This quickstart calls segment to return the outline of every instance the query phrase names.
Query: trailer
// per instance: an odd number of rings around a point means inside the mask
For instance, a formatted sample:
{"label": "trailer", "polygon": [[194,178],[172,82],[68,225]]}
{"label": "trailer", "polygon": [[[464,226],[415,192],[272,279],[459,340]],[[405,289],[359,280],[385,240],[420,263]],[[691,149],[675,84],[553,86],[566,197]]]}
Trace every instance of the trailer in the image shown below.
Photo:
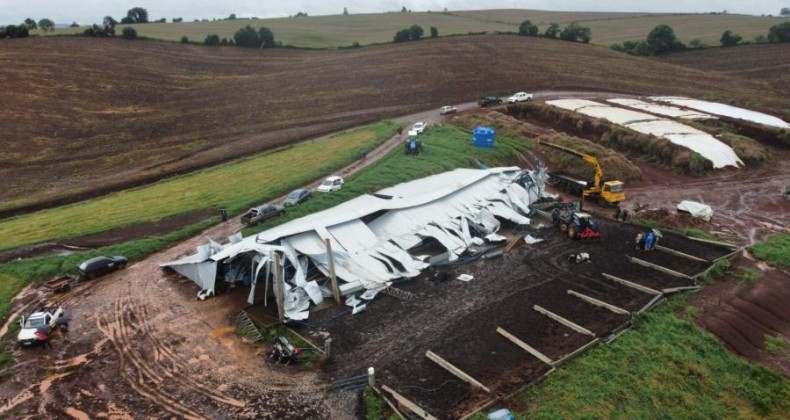
{"label": "trailer", "polygon": [[44,288],[52,292],[65,292],[71,289],[72,285],[77,282],[77,277],[70,275],[63,275],[54,278],[43,283]]}

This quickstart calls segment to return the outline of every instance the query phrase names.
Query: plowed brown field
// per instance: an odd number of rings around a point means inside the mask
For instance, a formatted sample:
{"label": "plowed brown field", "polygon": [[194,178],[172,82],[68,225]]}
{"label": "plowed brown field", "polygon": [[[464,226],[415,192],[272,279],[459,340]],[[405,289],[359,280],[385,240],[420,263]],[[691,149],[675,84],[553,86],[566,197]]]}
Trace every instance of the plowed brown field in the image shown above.
{"label": "plowed brown field", "polygon": [[568,89],[647,94],[682,94],[701,97],[712,92],[758,103],[765,109],[787,109],[788,99],[768,88],[736,78],[667,65],[620,54],[596,46],[511,36],[458,37],[340,51],[260,50],[236,48],[216,48],[154,42],[77,38],[33,38],[3,41],[0,57],[0,88],[4,93],[4,111],[0,116],[3,152],[0,158],[0,211],[21,210],[70,201],[191,170],[363,123],[468,100],[487,94],[505,94],[515,90]]}

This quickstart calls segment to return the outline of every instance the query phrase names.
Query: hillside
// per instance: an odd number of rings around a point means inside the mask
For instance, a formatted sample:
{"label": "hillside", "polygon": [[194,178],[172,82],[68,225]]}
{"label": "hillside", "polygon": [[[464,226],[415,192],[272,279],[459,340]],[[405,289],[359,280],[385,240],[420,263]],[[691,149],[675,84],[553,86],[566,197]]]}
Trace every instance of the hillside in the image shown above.
{"label": "hillside", "polygon": [[[611,12],[555,12],[535,10],[511,9],[499,10],[432,12],[362,14],[338,15],[291,18],[221,20],[206,22],[163,23],[132,25],[140,36],[175,41],[186,35],[191,41],[203,42],[207,35],[214,34],[231,39],[236,30],[246,25],[268,27],[274,32],[276,39],[286,45],[311,48],[334,48],[353,45],[356,41],[362,45],[391,42],[396,31],[416,24],[423,27],[427,36],[431,26],[435,26],[441,36],[486,32],[517,32],[519,23],[528,19],[539,26],[542,33],[551,23],[568,24],[576,21],[592,29],[592,43],[605,46],[633,39],[644,39],[649,31],[657,25],[664,23],[671,25],[680,39],[687,42],[693,39],[699,39],[710,45],[716,45],[722,33],[728,29],[740,34],[749,41],[758,35],[766,35],[770,27],[784,19],[743,15],[619,13]],[[69,28],[55,31],[46,35],[82,32],[82,28],[73,29]]]}
{"label": "hillside", "polygon": [[663,62],[697,69],[705,71],[714,71],[754,82],[761,82],[783,94],[790,95],[790,48],[785,44],[758,44],[756,45],[744,45],[728,48],[715,48],[690,51],[662,56],[657,59]]}
{"label": "hillside", "polygon": [[0,114],[4,152],[0,159],[0,210],[73,200],[191,170],[356,125],[495,94],[503,95],[516,90],[586,90],[644,94],[721,95],[743,103],[753,102],[768,110],[789,109],[786,96],[749,81],[632,57],[595,46],[513,36],[458,37],[340,51],[260,50],[231,47],[217,48],[154,42],[130,42],[118,39],[61,38],[32,38],[3,41],[0,76],[6,111]]}

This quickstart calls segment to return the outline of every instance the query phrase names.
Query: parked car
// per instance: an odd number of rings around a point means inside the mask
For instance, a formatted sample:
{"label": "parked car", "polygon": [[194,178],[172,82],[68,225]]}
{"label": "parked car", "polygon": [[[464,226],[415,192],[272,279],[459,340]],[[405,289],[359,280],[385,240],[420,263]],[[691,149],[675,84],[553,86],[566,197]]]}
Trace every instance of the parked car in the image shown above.
{"label": "parked car", "polygon": [[40,341],[35,332],[43,330],[48,334],[56,327],[58,319],[66,313],[62,307],[58,307],[53,309],[44,308],[33,313],[26,317],[22,316],[19,321],[20,327],[17,338],[17,343],[22,346],[32,346]]}
{"label": "parked car", "polygon": [[296,189],[289,194],[284,201],[283,204],[285,207],[297,205],[303,203],[311,198],[311,191],[306,189]]}
{"label": "parked car", "polygon": [[511,103],[523,102],[528,101],[532,101],[534,96],[530,93],[524,92],[517,92],[508,98],[508,102]]}
{"label": "parked car", "polygon": [[250,209],[246,214],[242,216],[241,221],[244,225],[251,226],[285,213],[285,209],[282,205],[272,204],[264,204]]}
{"label": "parked car", "polygon": [[417,133],[415,134],[422,134],[425,130],[427,128],[427,124],[424,122],[416,122],[412,127],[412,131]]}
{"label": "parked car", "polygon": [[494,96],[488,96],[478,101],[478,105],[481,107],[486,107],[495,106],[501,104],[503,102],[501,98]]}
{"label": "parked car", "polygon": [[322,192],[330,192],[340,190],[345,181],[341,177],[337,176],[331,176],[324,181],[317,189],[317,191]]}
{"label": "parked car", "polygon": [[115,256],[111,257],[103,256],[98,256],[85,261],[78,265],[78,270],[82,278],[92,279],[111,272],[117,270],[125,268],[128,262],[127,258],[123,256]]}
{"label": "parked car", "polygon": [[457,108],[454,106],[442,106],[444,107],[440,108],[440,115],[445,115],[455,113],[457,112]]}

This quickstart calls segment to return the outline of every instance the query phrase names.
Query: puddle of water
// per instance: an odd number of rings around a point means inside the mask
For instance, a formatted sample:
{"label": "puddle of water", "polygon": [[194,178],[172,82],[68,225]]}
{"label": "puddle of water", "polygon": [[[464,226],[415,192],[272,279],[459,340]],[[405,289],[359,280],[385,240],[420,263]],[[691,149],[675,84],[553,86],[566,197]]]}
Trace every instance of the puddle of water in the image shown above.
{"label": "puddle of water", "polygon": [[214,329],[211,333],[211,337],[217,338],[223,335],[234,332],[236,327],[230,326],[227,327],[222,327]]}
{"label": "puddle of water", "polygon": [[73,407],[68,407],[66,410],[66,414],[77,420],[90,420],[90,418],[87,413],[84,412]]}

